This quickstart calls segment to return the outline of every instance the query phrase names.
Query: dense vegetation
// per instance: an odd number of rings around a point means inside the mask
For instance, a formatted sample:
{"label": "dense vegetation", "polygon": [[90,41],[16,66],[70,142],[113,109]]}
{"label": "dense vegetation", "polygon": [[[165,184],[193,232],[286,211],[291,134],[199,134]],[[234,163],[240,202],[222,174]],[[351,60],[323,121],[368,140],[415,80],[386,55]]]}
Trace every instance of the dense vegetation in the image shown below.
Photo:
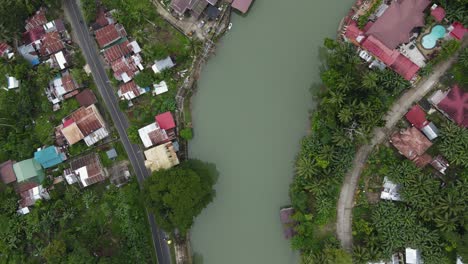
{"label": "dense vegetation", "polygon": [[[353,213],[354,226],[353,231],[355,246],[353,258],[356,263],[366,263],[370,260],[388,259],[390,255],[406,247],[417,248],[421,250],[424,263],[454,263],[456,254],[468,260],[467,250],[468,234],[467,224],[468,216],[467,210],[468,200],[468,170],[453,165],[454,160],[448,157],[452,165],[442,183],[440,178],[435,175],[435,171],[429,167],[423,170],[416,167],[412,162],[407,160],[388,147],[381,146],[371,157],[368,162],[368,166],[363,174],[364,179],[361,185],[368,188],[363,188]],[[391,181],[401,185],[400,193],[403,201],[399,202],[370,202],[369,198],[373,193],[378,197],[383,176],[387,176]],[[462,136],[463,144],[467,143],[468,132],[465,128]],[[442,131],[442,141],[451,131],[444,127]],[[376,189],[372,190],[372,182],[375,182]]]}
{"label": "dense vegetation", "polygon": [[434,2],[438,2],[446,11],[446,18],[450,21],[459,21],[464,24],[465,27],[468,27],[468,0],[438,0]]}
{"label": "dense vegetation", "polygon": [[217,173],[214,166],[197,160],[188,160],[176,167],[166,170],[154,172],[152,176],[145,180],[143,192],[145,202],[150,210],[155,213],[155,217],[158,224],[166,231],[180,233],[182,238],[192,225],[195,217],[213,200],[215,193],[213,186],[217,179]]}
{"label": "dense vegetation", "polygon": [[147,232],[145,211],[140,200],[140,192],[136,182],[132,182],[119,189],[113,186],[104,192],[104,185],[97,185],[81,192],[76,186],[68,186],[64,183],[55,185],[55,189],[51,191],[51,201],[39,201],[28,215],[18,215],[16,211],[18,197],[11,188],[2,186],[0,210],[0,262],[5,263],[138,263],[148,263],[151,258],[150,240]]}
{"label": "dense vegetation", "polygon": [[333,224],[336,212],[336,203],[342,178],[349,167],[355,152],[355,147],[367,141],[371,132],[374,127],[382,124],[382,116],[395,97],[410,84],[391,71],[377,71],[371,70],[358,57],[353,46],[345,43],[338,43],[327,38],[322,53],[324,60],[324,65],[321,74],[323,85],[317,95],[320,103],[312,117],[311,134],[303,139],[301,143],[301,149],[296,160],[296,175],[290,189],[290,194],[293,206],[296,210],[294,217],[299,223],[295,228],[297,234],[292,241],[293,248],[302,250],[304,260],[308,263],[319,263],[322,258],[333,258],[330,256],[325,256],[326,252],[335,252],[331,249],[339,250],[339,244],[333,236]]}

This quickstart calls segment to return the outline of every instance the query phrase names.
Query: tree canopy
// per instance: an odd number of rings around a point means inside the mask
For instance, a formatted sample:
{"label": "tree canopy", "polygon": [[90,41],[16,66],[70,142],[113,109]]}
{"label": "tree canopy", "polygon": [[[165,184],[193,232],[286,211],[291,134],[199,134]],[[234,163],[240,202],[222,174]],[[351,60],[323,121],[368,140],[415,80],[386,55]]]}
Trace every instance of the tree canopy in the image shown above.
{"label": "tree canopy", "polygon": [[213,200],[215,193],[213,186],[216,183],[217,173],[213,165],[204,163],[197,160],[190,160],[170,169],[154,172],[151,176],[145,180],[143,191],[144,199],[147,206],[155,215],[157,223],[165,230],[170,232],[176,230],[183,234],[192,226],[195,217]]}

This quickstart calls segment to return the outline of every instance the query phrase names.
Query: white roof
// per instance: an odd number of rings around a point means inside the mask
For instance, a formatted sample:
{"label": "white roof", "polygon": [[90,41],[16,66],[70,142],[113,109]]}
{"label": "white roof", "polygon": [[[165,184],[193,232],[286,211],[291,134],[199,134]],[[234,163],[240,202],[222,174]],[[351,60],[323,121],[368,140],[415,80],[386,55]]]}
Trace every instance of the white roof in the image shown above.
{"label": "white roof", "polygon": [[93,145],[99,141],[105,138],[109,135],[109,133],[105,127],[102,127],[85,137],[84,138],[85,143],[89,146]]}
{"label": "white roof", "polygon": [[155,122],[153,123],[148,125],[138,130],[139,135],[145,147],[146,148],[151,147],[153,144],[148,134],[159,129],[159,125]]}
{"label": "white roof", "polygon": [[58,64],[60,68],[61,69],[65,69],[66,67],[65,65],[67,62],[62,51],[59,52],[55,54],[54,55]]}
{"label": "white roof", "polygon": [[446,97],[449,92],[450,91],[443,92],[440,90],[438,90],[432,94],[428,99],[429,102],[435,106],[436,106]]}
{"label": "white roof", "polygon": [[458,255],[456,264],[464,264],[462,261],[461,257],[459,256]]}
{"label": "white roof", "polygon": [[25,215],[29,213],[30,211],[28,207],[23,207],[25,208],[21,208],[17,211],[20,215],[21,214]]}
{"label": "white roof", "polygon": [[437,127],[432,123],[434,122],[430,122],[430,123],[423,127],[421,130],[426,136],[429,140],[433,140],[438,137],[438,131]]}
{"label": "white roof", "polygon": [[85,181],[89,176],[87,171],[87,167],[85,166],[82,167],[76,170],[75,171],[76,174],[79,175],[81,182],[83,186],[83,187],[87,187],[88,185],[86,181]]}
{"label": "white roof", "polygon": [[54,31],[55,29],[55,22],[53,21],[51,21],[49,22],[44,25],[43,26],[44,30],[47,32]]}
{"label": "white roof", "polygon": [[419,250],[410,248],[406,248],[405,250],[406,264],[419,264],[421,263],[420,254]]}
{"label": "white roof", "polygon": [[61,96],[65,94],[67,92],[63,86],[63,83],[61,78],[57,78],[53,80],[54,89],[55,89],[57,96]]}
{"label": "white roof", "polygon": [[164,93],[168,91],[168,87],[165,81],[161,81],[159,84],[155,84],[153,85],[155,90],[155,93],[158,95]]}
{"label": "white roof", "polygon": [[11,76],[9,76],[8,79],[8,89],[12,89],[20,87],[19,86],[19,82],[15,77]]}
{"label": "white roof", "polygon": [[386,177],[384,177],[383,186],[383,190],[381,193],[381,194],[380,198],[386,200],[401,201],[401,198],[399,192],[400,186],[396,184],[391,181]]}
{"label": "white roof", "polygon": [[131,79],[125,71],[121,76],[122,81],[125,83],[130,82],[128,81],[132,80],[132,77]]}
{"label": "white roof", "polygon": [[155,62],[152,66],[152,70],[156,73],[159,73],[165,69],[169,69],[175,66],[175,65],[171,58],[168,55],[168,57],[162,60],[156,61]]}
{"label": "white roof", "polygon": [[130,45],[133,52],[136,53],[136,54],[141,52],[141,49],[139,45],[136,41],[133,41],[128,44]]}

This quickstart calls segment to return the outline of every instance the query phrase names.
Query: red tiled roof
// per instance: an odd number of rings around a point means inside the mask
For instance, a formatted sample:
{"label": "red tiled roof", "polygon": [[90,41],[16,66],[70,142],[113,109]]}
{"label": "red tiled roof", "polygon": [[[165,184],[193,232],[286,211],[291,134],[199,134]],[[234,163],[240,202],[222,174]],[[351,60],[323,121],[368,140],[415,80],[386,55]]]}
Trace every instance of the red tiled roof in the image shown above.
{"label": "red tiled roof", "polygon": [[410,160],[417,160],[421,158],[425,152],[432,144],[416,127],[412,127],[402,132],[395,132],[391,137],[391,142],[393,146],[398,149],[400,153]]}
{"label": "red tiled roof", "polygon": [[431,2],[428,0],[402,0],[398,1],[393,1],[392,3],[384,13],[369,29],[366,33],[375,37],[383,43],[390,49],[394,49],[402,43],[407,43],[409,40],[411,30],[416,27],[420,27],[424,25],[424,11]]}
{"label": "red tiled roof", "polygon": [[16,181],[16,176],[13,169],[13,165],[15,162],[16,161],[9,160],[1,164],[0,165],[0,177],[3,183],[7,184],[12,182]]}
{"label": "red tiled roof", "polygon": [[232,7],[242,12],[242,13],[246,13],[251,5],[253,0],[233,0],[232,5]]}
{"label": "red tiled roof", "polygon": [[114,61],[118,59],[131,53],[131,49],[127,46],[129,45],[129,41],[127,40],[119,44],[114,45],[104,51],[104,56],[107,61],[109,63]]}
{"label": "red tiled roof", "polygon": [[390,67],[404,78],[407,80],[411,80],[416,74],[419,69],[419,67],[410,60],[403,55],[397,50],[391,50],[380,41],[371,35],[365,39],[362,43],[362,47],[367,50],[388,66]]}
{"label": "red tiled roof", "polygon": [[97,102],[96,96],[94,94],[89,88],[83,90],[83,91],[76,95],[75,99],[76,98],[80,105],[80,106],[84,106],[86,107],[93,104]]}
{"label": "red tiled roof", "polygon": [[78,88],[74,80],[70,74],[62,76],[61,81],[62,79],[62,84],[65,90],[65,91],[70,92]]}
{"label": "red tiled roof", "polygon": [[358,41],[356,40],[359,35],[363,35],[363,31],[360,30],[357,25],[355,21],[352,20],[348,25],[346,28],[345,37],[349,40],[358,44]]}
{"label": "red tiled roof", "polygon": [[159,125],[161,129],[168,130],[172,129],[176,127],[172,114],[168,110],[168,112],[163,113],[156,116],[155,119],[156,121]]}
{"label": "red tiled roof", "polygon": [[437,8],[431,10],[431,14],[437,22],[440,22],[445,18],[446,14],[445,10],[440,6],[435,7]]}
{"label": "red tiled roof", "polygon": [[468,29],[463,26],[464,25],[459,22],[454,22],[452,25],[454,29],[450,32],[451,36],[459,40],[461,40],[468,31]]}
{"label": "red tiled roof", "polygon": [[26,31],[28,31],[35,28],[43,25],[47,23],[47,20],[45,14],[45,9],[40,8],[32,17],[31,17],[26,20],[26,24],[25,27]]}
{"label": "red tiled roof", "polygon": [[419,105],[416,105],[412,107],[410,111],[407,112],[405,116],[410,123],[413,124],[416,128],[421,129],[429,123],[429,122],[426,118],[426,114]]}
{"label": "red tiled roof", "polygon": [[366,32],[373,26],[374,22],[370,21],[368,22],[366,22],[368,23],[364,26],[363,31]]}
{"label": "red tiled roof", "polygon": [[85,137],[97,130],[103,127],[103,125],[101,122],[99,114],[96,109],[94,105],[91,106],[87,107],[82,107],[77,110],[70,115],[70,119],[71,118],[76,121],[75,122],[81,132]]}
{"label": "red tiled roof", "polygon": [[119,24],[111,24],[106,26],[95,31],[95,34],[96,40],[101,48],[106,46],[116,41],[122,37],[126,36],[126,32],[124,28]]}
{"label": "red tiled roof", "polygon": [[55,53],[65,48],[65,47],[58,32],[53,31],[55,32],[46,33],[42,39],[42,45],[40,49],[40,52],[42,56],[47,56]]}
{"label": "red tiled roof", "polygon": [[459,125],[463,127],[468,128],[468,92],[462,91],[456,84],[450,91],[444,99],[436,106],[440,109],[448,115],[449,115],[451,119]]}
{"label": "red tiled roof", "polygon": [[132,58],[127,58],[123,57],[120,59],[116,60],[111,63],[111,67],[113,71],[116,78],[116,79],[120,80],[122,74],[125,73],[131,78],[135,75],[135,72],[139,70],[138,69],[134,62]]}
{"label": "red tiled roof", "polygon": [[393,70],[399,74],[405,79],[409,81],[409,80],[413,79],[413,78],[419,70],[420,68],[408,58],[401,54],[396,58],[396,59],[392,65],[390,66]]}
{"label": "red tiled roof", "polygon": [[11,48],[7,43],[3,42],[1,42],[0,45],[0,56],[4,54],[8,49],[12,49]]}
{"label": "red tiled roof", "polygon": [[45,31],[43,27],[38,27],[23,33],[22,36],[23,42],[27,45],[31,43],[41,39],[45,34]]}
{"label": "red tiled roof", "polygon": [[130,92],[133,92],[135,96],[139,96],[140,94],[139,90],[137,86],[134,81],[130,81],[130,82],[125,83],[121,85],[119,89],[122,95],[123,94]]}

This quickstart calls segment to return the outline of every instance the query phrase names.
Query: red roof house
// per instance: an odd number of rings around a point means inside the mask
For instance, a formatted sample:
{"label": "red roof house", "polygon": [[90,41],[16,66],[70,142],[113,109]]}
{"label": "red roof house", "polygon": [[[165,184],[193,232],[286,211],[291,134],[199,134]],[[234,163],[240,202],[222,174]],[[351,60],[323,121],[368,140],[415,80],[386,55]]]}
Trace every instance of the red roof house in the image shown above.
{"label": "red roof house", "polygon": [[47,20],[45,14],[45,9],[41,8],[31,17],[26,20],[26,24],[25,27],[26,31],[29,31],[35,28],[43,25],[47,23]]}
{"label": "red roof house", "polygon": [[130,41],[126,40],[125,41],[119,44],[114,45],[104,51],[104,56],[107,62],[110,63],[118,59],[131,53],[131,50],[129,46],[129,42]]}
{"label": "red roof house", "polygon": [[403,0],[399,1],[393,1],[386,11],[375,22],[366,33],[373,36],[379,40],[390,49],[395,49],[399,44],[406,43],[409,41],[411,31],[416,27],[420,27],[424,26],[424,15],[423,11],[429,6],[430,2],[429,0]]}
{"label": "red roof house", "polygon": [[409,81],[409,80],[413,79],[413,78],[419,70],[420,68],[408,58],[401,54],[399,54],[399,55],[396,59],[392,65],[390,65],[391,68],[405,79]]}
{"label": "red roof house", "polygon": [[358,27],[355,21],[353,20],[352,19],[348,25],[347,24],[346,30],[344,35],[346,38],[347,39],[352,42],[356,45],[360,45],[359,44],[360,41],[357,40],[358,36],[364,36],[364,32],[358,28]]}
{"label": "red roof house", "polygon": [[437,22],[440,22],[445,18],[446,14],[445,10],[440,6],[435,6],[437,7],[431,8],[431,14]]}
{"label": "red roof house", "polygon": [[102,48],[111,44],[115,42],[121,38],[126,36],[127,34],[123,26],[119,24],[111,24],[106,26],[95,31],[95,34],[96,40],[101,48]]}
{"label": "red roof house", "polygon": [[390,141],[393,146],[403,155],[407,158],[415,163],[419,167],[423,167],[431,162],[432,158],[427,154],[425,152],[432,144],[416,127],[412,127],[407,130],[393,133]]}
{"label": "red roof house", "polygon": [[232,7],[240,11],[245,14],[247,12],[251,5],[253,1],[254,0],[233,0],[232,5]]}
{"label": "red roof house", "polygon": [[80,105],[81,106],[87,107],[97,102],[96,96],[94,94],[89,88],[85,89],[76,95],[75,99],[76,98]]}
{"label": "red roof house", "polygon": [[22,39],[25,45],[28,45],[38,40],[43,39],[41,38],[45,35],[45,31],[43,27],[37,27],[33,29],[23,33],[22,35]]}
{"label": "red roof house", "polygon": [[463,26],[464,25],[459,22],[454,22],[452,25],[453,29],[450,31],[450,35],[455,38],[459,40],[461,40],[468,31],[468,29]]}
{"label": "red roof house", "polygon": [[429,124],[429,122],[426,118],[426,114],[425,113],[419,105],[415,105],[409,110],[405,116],[409,122],[415,126],[416,128],[421,129],[425,126]]}
{"label": "red roof house", "polygon": [[468,128],[468,93],[463,91],[456,84],[450,91],[447,96],[436,106],[451,118],[455,122],[459,125],[463,127]]}
{"label": "red roof house", "polygon": [[156,116],[155,119],[156,121],[159,125],[161,129],[167,130],[174,129],[176,126],[172,115],[170,111],[163,113]]}
{"label": "red roof house", "polygon": [[3,183],[7,184],[13,182],[14,182],[17,180],[16,175],[13,168],[13,164],[17,162],[10,160],[9,160],[1,164],[0,165],[0,178]]}
{"label": "red roof house", "polygon": [[58,32],[54,31],[55,32],[46,33],[42,39],[42,44],[40,48],[40,52],[42,56],[47,56],[55,53],[65,48],[65,47]]}

